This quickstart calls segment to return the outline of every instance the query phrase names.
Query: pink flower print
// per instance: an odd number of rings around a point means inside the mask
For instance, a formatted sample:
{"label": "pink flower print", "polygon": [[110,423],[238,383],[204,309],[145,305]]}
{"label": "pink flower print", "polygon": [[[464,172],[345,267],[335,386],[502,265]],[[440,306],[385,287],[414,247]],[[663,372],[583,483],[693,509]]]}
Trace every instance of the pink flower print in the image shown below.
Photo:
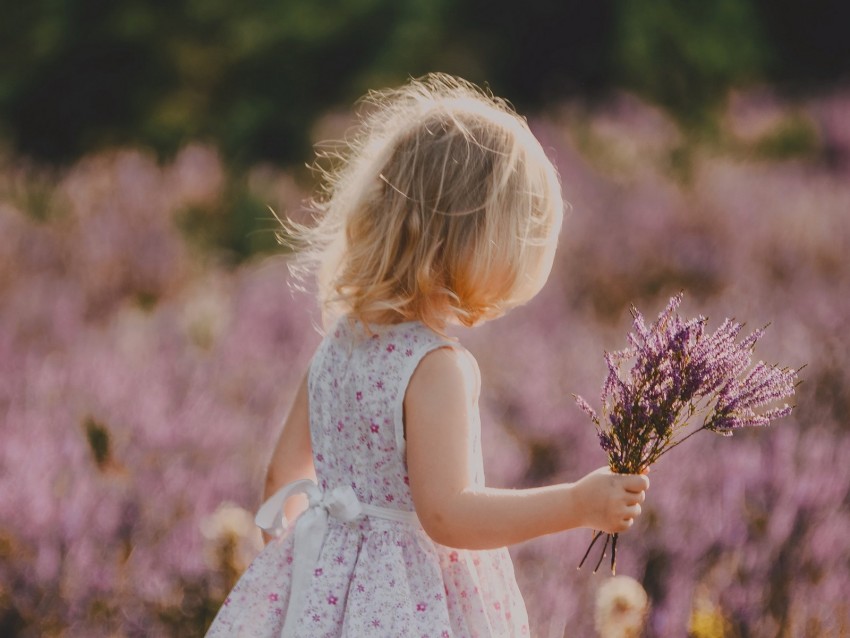
{"label": "pink flower print", "polygon": [[434,599],[438,602],[442,601],[443,599],[443,595],[438,592],[434,595]]}
{"label": "pink flower print", "polygon": [[413,350],[409,348],[408,347],[405,351],[405,356],[407,357],[411,357],[413,354]]}
{"label": "pink flower print", "polygon": [[341,555],[337,555],[335,559],[336,563],[340,565],[344,564],[345,560],[343,556]]}
{"label": "pink flower print", "polygon": [[386,350],[388,353],[392,353],[396,348],[395,344],[390,343],[390,344],[387,345]]}
{"label": "pink flower print", "polygon": [[317,614],[313,614],[312,619],[315,622],[319,622],[321,619],[321,617]]}
{"label": "pink flower print", "polygon": [[320,462],[324,462],[324,458],[323,454],[319,453],[316,455],[316,459]]}
{"label": "pink flower print", "polygon": [[273,592],[268,595],[268,600],[272,602],[276,602],[280,599],[278,594]]}
{"label": "pink flower print", "polygon": [[356,394],[356,399],[357,401],[361,401],[363,396],[361,391],[357,391]]}
{"label": "pink flower print", "polygon": [[383,381],[379,379],[375,384],[375,386],[378,390],[382,390],[384,388],[384,384]]}
{"label": "pink flower print", "polygon": [[392,503],[394,500],[394,496],[391,494],[386,494],[385,496],[385,500],[388,502]]}
{"label": "pink flower print", "polygon": [[443,630],[441,633],[441,638],[450,638],[450,635],[448,631],[447,630]]}
{"label": "pink flower print", "polygon": [[497,610],[497,611],[501,609],[501,605],[498,601],[493,604],[495,610]]}
{"label": "pink flower print", "polygon": [[510,611],[506,611],[505,613],[505,617],[508,621],[511,619],[512,615]]}
{"label": "pink flower print", "polygon": [[457,563],[459,559],[459,557],[458,552],[454,551],[452,551],[449,555],[449,561],[453,563]]}
{"label": "pink flower print", "polygon": [[280,607],[274,609],[274,614],[277,616],[281,616],[283,615],[283,611]]}
{"label": "pink flower print", "polygon": [[404,476],[403,479],[404,484],[409,486],[410,482],[409,483],[409,478],[408,476]]}
{"label": "pink flower print", "polygon": [[223,605],[228,606],[230,603],[232,598],[228,597],[224,600]]}
{"label": "pink flower print", "polygon": [[286,559],[286,563],[289,565],[291,565],[293,561],[293,559],[292,555],[287,555]]}
{"label": "pink flower print", "polygon": [[374,433],[378,433],[379,431],[379,426],[373,422],[370,427],[371,432]]}
{"label": "pink flower print", "polygon": [[338,601],[337,597],[332,594],[328,596],[327,600],[328,604],[332,605],[336,605]]}
{"label": "pink flower print", "polygon": [[416,609],[418,612],[422,612],[426,611],[427,607],[427,605],[423,602],[421,602],[417,604]]}
{"label": "pink flower print", "polygon": [[344,429],[344,425],[342,421],[340,421],[342,420],[338,421],[337,426],[336,426],[338,431],[340,432]]}
{"label": "pink flower print", "polygon": [[371,623],[373,627],[377,628],[381,627],[381,623],[379,619],[375,618],[374,618]]}
{"label": "pink flower print", "polygon": [[317,577],[322,576],[323,572],[323,569],[321,568],[316,568],[314,571],[314,576]]}
{"label": "pink flower print", "polygon": [[467,598],[468,596],[467,592],[468,591],[465,590],[461,591],[461,597],[463,598]]}

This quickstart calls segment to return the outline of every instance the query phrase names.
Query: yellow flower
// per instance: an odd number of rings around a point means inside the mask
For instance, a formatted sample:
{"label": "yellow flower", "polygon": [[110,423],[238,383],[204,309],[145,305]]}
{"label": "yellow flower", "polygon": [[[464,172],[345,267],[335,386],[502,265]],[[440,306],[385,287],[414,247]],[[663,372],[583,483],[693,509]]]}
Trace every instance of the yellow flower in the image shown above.
{"label": "yellow flower", "polygon": [[705,592],[698,592],[696,598],[689,621],[689,636],[696,638],[724,638],[727,634],[728,625],[724,617],[720,608],[713,604]]}

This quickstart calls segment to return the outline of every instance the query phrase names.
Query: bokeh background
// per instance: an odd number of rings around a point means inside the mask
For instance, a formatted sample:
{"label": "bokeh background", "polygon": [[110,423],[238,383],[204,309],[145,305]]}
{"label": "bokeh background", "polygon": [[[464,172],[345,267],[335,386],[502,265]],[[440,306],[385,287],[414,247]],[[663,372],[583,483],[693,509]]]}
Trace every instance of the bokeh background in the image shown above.
{"label": "bokeh background", "polygon": [[[620,543],[619,570],[639,580],[651,600],[645,636],[745,637],[850,636],[850,370],[850,47],[848,9],[840,0],[599,0],[592,2],[533,0],[247,0],[237,3],[218,0],[33,0],[3,3],[0,24],[0,636],[202,636],[226,592],[258,548],[251,522],[270,448],[318,338],[314,300],[289,289],[285,255],[274,241],[275,220],[267,209],[299,217],[315,179],[308,169],[314,142],[342,136],[352,121],[352,102],[364,92],[433,70],[455,73],[492,88],[522,110],[560,170],[569,210],[553,277],[540,297],[500,321],[460,335],[482,365],[486,468],[493,485],[528,486],[575,478],[605,462],[591,426],[569,395],[597,396],[604,372],[602,352],[623,347],[631,302],[652,316],[679,290],[685,290],[684,313],[707,315],[714,327],[727,315],[769,329],[755,357],[804,369],[795,414],[765,431],[695,438],[656,466],[645,514]],[[606,577],[574,569],[590,537],[578,530],[512,548],[536,636],[593,636],[596,594]],[[623,605],[613,604],[604,631],[613,637]]]}

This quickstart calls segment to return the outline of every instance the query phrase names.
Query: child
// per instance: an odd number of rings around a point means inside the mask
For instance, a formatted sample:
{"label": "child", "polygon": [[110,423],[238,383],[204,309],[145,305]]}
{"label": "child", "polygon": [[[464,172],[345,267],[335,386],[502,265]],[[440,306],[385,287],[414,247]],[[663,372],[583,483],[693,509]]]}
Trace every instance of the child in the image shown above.
{"label": "child", "polygon": [[[287,419],[267,473],[266,502],[256,517],[259,525],[275,536],[236,584],[213,623],[207,636],[370,637],[480,637],[529,635],[528,619],[505,546],[577,526],[622,533],[640,513],[648,483],[645,476],[615,475],[603,467],[576,482],[518,491],[484,487],[478,410],[479,374],[475,359],[445,332],[451,324],[478,325],[532,299],[544,284],[552,265],[563,209],[557,173],[525,123],[505,103],[460,80],[432,74],[399,89],[369,96],[372,107],[341,166],[330,175],[317,226],[309,229],[288,224],[286,229],[302,243],[301,262],[317,271],[319,295],[331,327],[316,352]],[[307,505],[290,532],[281,516],[284,507],[289,520]]]}

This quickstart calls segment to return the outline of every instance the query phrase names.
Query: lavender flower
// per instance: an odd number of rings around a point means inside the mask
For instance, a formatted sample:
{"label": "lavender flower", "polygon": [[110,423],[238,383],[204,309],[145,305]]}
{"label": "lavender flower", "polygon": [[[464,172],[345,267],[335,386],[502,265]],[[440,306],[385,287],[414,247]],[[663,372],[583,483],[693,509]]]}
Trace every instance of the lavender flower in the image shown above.
{"label": "lavender flower", "polygon": [[[267,449],[309,356],[311,327],[303,302],[285,293],[285,265],[253,261],[236,264],[209,245],[185,241],[177,223],[186,206],[216,227],[241,176],[229,174],[213,150],[191,146],[164,164],[129,150],[84,158],[68,171],[47,170],[10,155],[0,158],[0,509],[0,624],[21,635],[201,635],[228,588],[231,567],[210,568],[202,524],[226,500],[250,510],[257,502]],[[850,489],[849,368],[850,262],[846,258],[850,224],[850,91],[780,107],[815,122],[827,161],[741,162],[740,155],[699,152],[687,190],[669,178],[667,167],[678,129],[658,111],[632,99],[613,110],[595,107],[576,117],[530,121],[570,182],[571,215],[549,283],[532,303],[462,336],[486,377],[481,403],[487,481],[500,486],[555,481],[587,460],[605,439],[590,430],[565,438],[565,404],[559,387],[592,388],[598,384],[578,362],[597,357],[610,324],[635,297],[665,287],[688,287],[725,317],[757,300],[759,315],[781,314],[789,331],[762,358],[814,362],[794,411],[806,428],[782,427],[767,437],[742,437],[732,446],[722,437],[701,437],[700,446],[683,446],[673,460],[687,470],[671,481],[655,480],[650,506],[655,529],[618,558],[623,570],[639,578],[651,601],[646,633],[659,638],[683,637],[703,600],[741,635],[833,635],[850,624],[846,597],[850,556]],[[582,534],[558,534],[511,548],[535,635],[560,635],[568,619],[572,636],[594,635],[594,615],[586,612],[600,583],[587,573],[564,579],[570,558],[587,548]],[[281,212],[298,208],[293,174],[256,166],[246,178],[252,194]],[[691,349],[691,365],[705,367],[725,330],[739,346],[743,328],[732,321]],[[575,133],[588,125],[604,155],[583,158]],[[140,297],[161,301],[138,308]],[[674,237],[659,250],[658,237]],[[634,354],[619,362],[626,372]]]}
{"label": "lavender flower", "polygon": [[[574,394],[578,407],[590,416],[596,428],[600,445],[607,454],[612,471],[619,473],[642,473],[664,454],[701,430],[710,430],[729,437],[736,428],[768,425],[771,421],[789,415],[792,408],[787,404],[760,412],[756,410],[793,395],[797,382],[797,370],[773,366],[760,362],[749,370],[754,346],[765,330],[757,330],[740,342],[735,342],[743,326],[727,318],[713,334],[705,333],[706,319],[700,316],[685,322],[677,312],[682,300],[682,293],[672,297],[655,322],[647,326],[640,312],[632,307],[633,329],[628,336],[629,348],[604,355],[608,371],[602,390],[603,415],[601,419],[585,399]],[[613,534],[612,573],[615,569],[617,535]],[[633,364],[624,378],[621,369],[628,360]],[[688,428],[700,414],[703,418],[700,427]],[[594,537],[582,563],[602,533],[598,532]]]}

